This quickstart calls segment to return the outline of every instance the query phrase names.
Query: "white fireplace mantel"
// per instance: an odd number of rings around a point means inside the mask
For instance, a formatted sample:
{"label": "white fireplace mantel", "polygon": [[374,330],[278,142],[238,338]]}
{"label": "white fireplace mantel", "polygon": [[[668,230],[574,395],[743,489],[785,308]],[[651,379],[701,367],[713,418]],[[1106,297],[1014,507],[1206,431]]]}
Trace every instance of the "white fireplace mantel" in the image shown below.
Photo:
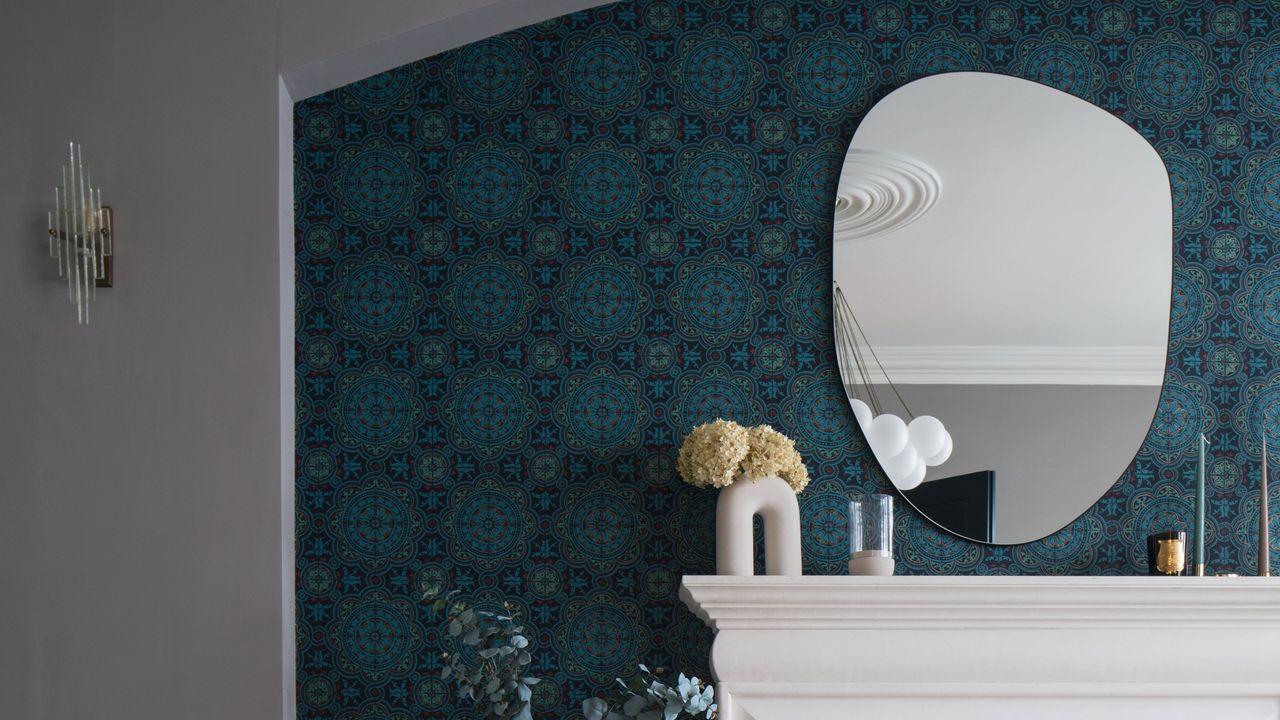
{"label": "white fireplace mantel", "polygon": [[716,631],[712,661],[723,720],[845,720],[851,718],[947,718],[991,720],[995,718],[1113,718],[1167,720],[1280,719],[1280,578],[1030,577],[985,577],[685,576],[680,593],[686,604]]}

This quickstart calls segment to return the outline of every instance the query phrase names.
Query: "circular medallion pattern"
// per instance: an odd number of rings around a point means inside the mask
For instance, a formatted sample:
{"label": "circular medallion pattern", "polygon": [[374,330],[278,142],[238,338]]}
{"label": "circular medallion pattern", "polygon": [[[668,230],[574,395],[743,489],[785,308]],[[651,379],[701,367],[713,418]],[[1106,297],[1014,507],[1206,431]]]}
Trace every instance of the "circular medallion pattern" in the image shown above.
{"label": "circular medallion pattern", "polygon": [[614,562],[631,550],[635,537],[635,508],[629,506],[617,492],[594,492],[582,496],[569,510],[569,536],[576,549],[589,559],[599,562]]}
{"label": "circular medallion pattern", "polygon": [[422,114],[418,121],[418,133],[424,143],[431,144],[441,143],[448,138],[450,129],[449,120],[441,113],[437,111],[431,111]]}
{"label": "circular medallion pattern", "polygon": [[850,424],[851,412],[846,399],[835,394],[829,383],[823,382],[813,382],[801,392],[796,401],[795,418],[802,435],[815,446],[822,448],[845,448],[852,442],[852,430]]}
{"label": "circular medallion pattern", "polygon": [[667,144],[675,138],[677,129],[675,121],[671,116],[665,113],[654,113],[645,119],[643,126],[644,137],[650,144],[659,146]]}
{"label": "circular medallion pattern", "polygon": [[548,372],[558,367],[562,359],[562,353],[560,345],[557,341],[549,338],[538,338],[530,348],[530,360],[537,369],[544,372]]}
{"label": "circular medallion pattern", "polygon": [[530,588],[536,596],[543,598],[552,597],[562,589],[563,581],[560,573],[556,568],[545,565],[539,565],[530,574],[529,582]]}
{"label": "circular medallion pattern", "polygon": [[334,136],[336,129],[334,118],[327,113],[318,112],[308,115],[304,123],[304,131],[308,138],[318,143],[328,142]]}
{"label": "circular medallion pattern", "polygon": [[530,471],[534,479],[543,483],[551,483],[561,478],[562,467],[560,459],[554,453],[545,452],[536,454],[530,462]]}
{"label": "circular medallion pattern", "polygon": [[820,563],[837,566],[847,562],[849,558],[849,503],[841,494],[831,493],[809,495],[801,507],[803,546],[807,554]]}
{"label": "circular medallion pattern", "polygon": [[661,372],[669,369],[673,364],[675,357],[675,350],[670,342],[659,338],[649,343],[645,348],[643,357],[645,366],[654,371]]}
{"label": "circular medallion pattern", "polygon": [[1024,76],[1041,83],[1078,96],[1087,95],[1092,81],[1092,73],[1088,60],[1081,51],[1066,43],[1046,43],[1027,55],[1024,68]]}
{"label": "circular medallion pattern", "polygon": [[650,229],[645,234],[644,244],[646,252],[653,257],[662,258],[672,254],[677,244],[675,234],[669,227],[659,226]]}
{"label": "circular medallion pattern", "polygon": [[332,477],[335,467],[333,457],[327,452],[323,450],[313,450],[307,454],[303,466],[304,473],[308,479],[315,481],[325,481]]}
{"label": "circular medallion pattern", "polygon": [[527,297],[523,284],[516,275],[495,259],[488,262],[481,262],[471,267],[459,277],[453,291],[453,301],[460,318],[468,325],[484,335],[495,335],[501,333],[522,317],[526,307]]}
{"label": "circular medallion pattern", "polygon": [[728,379],[711,377],[701,380],[690,387],[681,400],[681,432],[688,432],[699,425],[719,419],[727,419],[746,424],[754,415],[746,394],[743,390]]}
{"label": "circular medallion pattern", "polygon": [[425,482],[433,484],[441,482],[448,476],[450,465],[444,455],[436,451],[428,451],[419,456],[415,467],[418,477]]}
{"label": "circular medallion pattern", "polygon": [[316,224],[309,227],[304,234],[303,241],[308,253],[315,257],[322,257],[332,252],[336,245],[336,238],[332,229],[325,225]]}
{"label": "circular medallion pattern", "polygon": [[1241,243],[1238,237],[1234,234],[1230,232],[1225,232],[1218,235],[1213,239],[1211,248],[1214,258],[1223,264],[1227,264],[1233,262],[1240,256],[1241,249]]}
{"label": "circular medallion pattern", "polygon": [[827,280],[827,270],[816,267],[805,268],[803,265],[798,267],[795,280],[785,297],[789,306],[794,312],[798,322],[798,328],[814,334],[831,332],[831,294]]}
{"label": "circular medallion pattern", "polygon": [[418,362],[423,369],[431,371],[439,370],[446,366],[450,359],[450,351],[449,346],[443,339],[433,337],[425,339],[418,347],[417,354]]}
{"label": "circular medallion pattern", "polygon": [[333,588],[334,580],[334,572],[324,565],[311,565],[302,573],[303,587],[308,593],[314,596],[324,596]]}
{"label": "circular medallion pattern", "polygon": [[637,74],[637,61],[634,53],[622,43],[609,38],[597,38],[584,43],[570,58],[569,82],[573,91],[590,105],[602,108],[612,107],[631,97],[636,90]]}
{"label": "circular medallion pattern", "polygon": [[855,47],[846,42],[823,40],[814,43],[804,50],[797,61],[796,74],[799,92],[813,105],[823,108],[843,108],[853,105],[863,90],[863,82],[866,72],[865,63]]}
{"label": "circular medallion pattern", "polygon": [[535,117],[530,123],[530,133],[534,140],[543,145],[550,145],[560,138],[563,129],[562,124],[554,114],[544,113]]}
{"label": "circular medallion pattern", "polygon": [[644,12],[644,20],[648,28],[656,32],[663,32],[671,28],[675,21],[676,17],[675,11],[670,5],[665,2],[656,2],[649,5]]}
{"label": "circular medallion pattern", "polygon": [[1210,368],[1214,375],[1224,379],[1233,377],[1241,371],[1241,358],[1239,352],[1231,346],[1221,346],[1215,349],[1210,357]]}
{"label": "circular medallion pattern", "polygon": [[843,164],[839,159],[824,155],[816,155],[803,162],[792,185],[797,201],[808,214],[815,217],[830,217],[833,210],[833,203],[838,202],[836,192]]}
{"label": "circular medallion pattern", "polygon": [[458,429],[467,438],[477,445],[494,447],[502,445],[514,437],[524,421],[526,411],[521,393],[508,381],[499,377],[483,376],[470,381],[458,391],[455,403],[455,420]]}
{"label": "circular medallion pattern", "polygon": [[1269,113],[1280,114],[1280,46],[1273,45],[1256,55],[1248,71],[1249,90],[1254,101]]}
{"label": "circular medallion pattern", "polygon": [[918,78],[939,74],[973,69],[975,62],[969,50],[954,41],[946,40],[937,40],[923,44],[912,58],[910,64],[911,77]]}
{"label": "circular medallion pattern", "polygon": [[569,633],[569,648],[575,660],[588,671],[596,673],[612,673],[621,668],[629,662],[636,650],[637,627],[621,610],[608,605],[596,604],[582,610],[574,617]]}
{"label": "circular medallion pattern", "polygon": [[1272,273],[1263,277],[1254,285],[1249,297],[1248,306],[1249,320],[1256,329],[1272,341],[1280,341],[1280,273]]}
{"label": "circular medallion pattern", "polygon": [[300,695],[307,706],[317,709],[324,709],[333,699],[333,687],[331,682],[323,676],[312,676],[302,683]]}
{"label": "circular medallion pattern", "polygon": [[451,241],[448,231],[440,225],[427,225],[420,229],[417,236],[417,245],[420,252],[427,257],[439,257],[450,249]]}
{"label": "circular medallion pattern", "polygon": [[691,273],[685,285],[684,314],[689,323],[705,332],[716,335],[733,332],[740,328],[749,317],[749,291],[745,279],[731,268],[720,264],[710,264]]}
{"label": "circular medallion pattern", "polygon": [[1240,125],[1234,120],[1230,118],[1221,118],[1214,121],[1211,133],[1211,138],[1214,146],[1220,150],[1229,151],[1238,147],[1242,139],[1242,133]]}
{"label": "circular medallion pattern", "polygon": [[454,185],[458,201],[467,212],[484,221],[494,222],[503,220],[520,208],[525,196],[526,179],[518,164],[509,156],[499,150],[480,150],[469,156],[459,164]]}
{"label": "circular medallion pattern", "polygon": [[342,529],[344,538],[353,549],[367,557],[380,558],[392,555],[403,545],[409,534],[409,509],[402,500],[392,493],[382,489],[370,489],[359,493],[350,499],[342,513]]}
{"label": "circular medallion pattern", "polygon": [[612,221],[632,210],[640,192],[640,183],[637,171],[622,155],[608,151],[594,151],[583,156],[574,167],[569,178],[570,198],[577,210],[590,219],[603,222]]}
{"label": "circular medallion pattern", "polygon": [[1205,90],[1204,70],[1199,60],[1192,51],[1181,45],[1173,43],[1162,43],[1151,48],[1144,53],[1138,62],[1136,73],[1137,90],[1150,105],[1163,111],[1174,111],[1186,108],[1201,98]]}
{"label": "circular medallion pattern", "polygon": [[1148,444],[1158,451],[1170,454],[1178,452],[1192,446],[1193,442],[1202,432],[1202,413],[1201,404],[1194,394],[1184,387],[1167,382],[1163,388],[1148,439]]}
{"label": "circular medallion pattern", "polygon": [[732,219],[744,211],[752,193],[750,172],[743,162],[728,152],[714,150],[698,154],[689,164],[680,179],[682,197],[694,214],[713,222],[724,222]]}
{"label": "circular medallion pattern", "polygon": [[456,64],[456,74],[459,90],[468,98],[479,105],[501,105],[513,99],[524,85],[524,58],[508,43],[501,39],[493,38],[465,46],[460,52]]}
{"label": "circular medallion pattern", "polygon": [[1221,38],[1228,38],[1239,32],[1241,24],[1241,16],[1235,8],[1228,6],[1219,6],[1211,12],[1209,24],[1214,34]]}
{"label": "circular medallion pattern", "polygon": [[1202,291],[1191,277],[1185,272],[1175,272],[1173,279],[1173,289],[1171,305],[1170,338],[1179,338],[1189,333],[1201,319],[1203,312],[1203,304]]}
{"label": "circular medallion pattern", "polygon": [[1265,431],[1268,438],[1275,438],[1280,431],[1280,385],[1273,385],[1263,389],[1255,395],[1248,408],[1248,435],[1257,442]]}
{"label": "circular medallion pattern", "polygon": [[329,368],[333,363],[336,357],[336,351],[331,341],[323,337],[313,337],[306,342],[303,349],[303,357],[308,367],[312,370],[324,370]]}
{"label": "circular medallion pattern", "polygon": [[756,361],[760,368],[768,372],[775,373],[785,369],[789,361],[789,354],[785,345],[778,341],[771,340],[761,343],[756,353]]}
{"label": "circular medallion pattern", "polygon": [[1101,31],[1106,37],[1118,37],[1129,30],[1129,15],[1126,9],[1118,5],[1104,5],[1098,13],[1098,24]]}
{"label": "circular medallion pattern", "polygon": [[415,696],[420,706],[429,710],[437,710],[443,708],[449,697],[449,691],[447,685],[437,677],[426,677],[418,684]]}
{"label": "circular medallion pattern", "polygon": [[395,382],[383,376],[367,376],[355,382],[341,400],[342,417],[346,430],[360,441],[373,445],[381,445],[393,442],[404,434],[408,428],[411,417],[411,400],[405,389]]}
{"label": "circular medallion pattern", "polygon": [[408,278],[390,264],[375,261],[365,263],[349,275],[342,289],[342,310],[348,319],[363,330],[374,333],[386,332],[400,325],[406,318],[409,311],[411,290]]}
{"label": "circular medallion pattern", "polygon": [[627,440],[634,431],[639,418],[639,411],[633,391],[621,382],[610,377],[597,377],[584,381],[569,398],[571,431],[587,445],[598,448],[606,448],[620,444]]}
{"label": "circular medallion pattern", "polygon": [[1168,156],[1164,158],[1169,175],[1172,193],[1173,207],[1173,218],[1175,225],[1183,225],[1192,221],[1200,211],[1205,197],[1204,178],[1191,162],[1184,158]]}
{"label": "circular medallion pattern", "polygon": [[1255,216],[1273,228],[1280,227],[1280,158],[1274,158],[1257,165],[1247,183],[1250,207]]}
{"label": "circular medallion pattern", "polygon": [[681,72],[685,91],[698,102],[717,108],[730,106],[741,99],[752,82],[750,60],[742,48],[730,41],[720,38],[707,38],[693,45],[683,59]]}
{"label": "circular medallion pattern", "polygon": [[344,173],[342,187],[344,200],[361,216],[372,219],[384,219],[396,215],[408,202],[413,185],[408,166],[394,153],[379,149],[366,149],[355,156]]}
{"label": "circular medallion pattern", "polygon": [[346,86],[345,90],[359,103],[376,107],[393,104],[405,94],[409,87],[411,76],[408,66],[401,66],[392,70],[377,74]]}
{"label": "circular medallion pattern", "polygon": [[593,263],[576,275],[569,290],[569,311],[575,320],[590,333],[600,335],[620,331],[634,320],[638,299],[638,290],[632,278],[615,264]]}
{"label": "circular medallion pattern", "polygon": [[882,3],[877,5],[872,9],[870,18],[872,27],[881,35],[893,35],[902,27],[903,19],[903,9],[892,3]]}
{"label": "circular medallion pattern", "polygon": [[523,516],[515,502],[506,494],[492,490],[483,490],[469,494],[458,506],[453,523],[458,542],[476,556],[488,559],[499,559],[507,556],[523,534]]}
{"label": "circular medallion pattern", "polygon": [[530,236],[530,244],[535,254],[541,257],[553,257],[561,250],[563,243],[562,235],[555,227],[547,225],[541,225],[534,229]]}
{"label": "circular medallion pattern", "polygon": [[363,604],[353,609],[343,623],[340,635],[342,650],[347,657],[362,670],[377,672],[388,670],[400,663],[408,651],[410,640],[409,621],[392,605],[384,602],[372,601]]}
{"label": "circular medallion pattern", "polygon": [[983,16],[984,23],[988,31],[994,35],[1001,36],[1008,34],[1017,24],[1017,13],[1012,7],[1003,3],[997,3],[989,6]]}

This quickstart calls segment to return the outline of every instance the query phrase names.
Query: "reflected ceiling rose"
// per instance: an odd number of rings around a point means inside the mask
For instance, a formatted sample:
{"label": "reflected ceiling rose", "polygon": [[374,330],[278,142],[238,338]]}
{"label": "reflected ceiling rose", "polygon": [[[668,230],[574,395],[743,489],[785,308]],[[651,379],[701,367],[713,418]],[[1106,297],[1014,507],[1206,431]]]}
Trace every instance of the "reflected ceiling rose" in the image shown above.
{"label": "reflected ceiling rose", "polygon": [[834,237],[836,241],[868,239],[906,226],[928,212],[937,202],[941,194],[941,179],[935,170],[923,162],[901,154],[869,150],[855,149],[847,154],[837,192],[834,214]]}

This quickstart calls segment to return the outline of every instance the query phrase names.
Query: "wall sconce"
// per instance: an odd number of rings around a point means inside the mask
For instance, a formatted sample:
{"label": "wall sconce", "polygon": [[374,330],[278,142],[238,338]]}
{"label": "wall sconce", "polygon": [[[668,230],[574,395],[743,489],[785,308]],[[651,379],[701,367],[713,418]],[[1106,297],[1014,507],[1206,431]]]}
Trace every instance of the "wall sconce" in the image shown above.
{"label": "wall sconce", "polygon": [[70,301],[76,304],[78,323],[89,323],[89,301],[96,298],[97,287],[112,287],[113,217],[111,207],[101,205],[101,191],[91,186],[88,168],[83,164],[79,144],[69,143],[69,166],[62,167],[62,185],[55,188],[55,209],[49,213],[49,254],[58,261],[59,277],[66,277]]}

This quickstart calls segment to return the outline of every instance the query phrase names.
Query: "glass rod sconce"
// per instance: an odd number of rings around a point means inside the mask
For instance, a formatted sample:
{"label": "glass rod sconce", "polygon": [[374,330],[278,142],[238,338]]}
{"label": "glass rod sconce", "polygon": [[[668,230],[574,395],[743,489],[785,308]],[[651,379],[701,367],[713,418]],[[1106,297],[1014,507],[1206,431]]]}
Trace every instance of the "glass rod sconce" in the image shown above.
{"label": "glass rod sconce", "polygon": [[91,187],[89,171],[82,161],[80,145],[69,143],[69,165],[62,167],[62,185],[55,188],[55,209],[48,214],[49,253],[58,263],[59,276],[66,278],[70,301],[76,305],[78,322],[83,325],[89,323],[89,301],[96,298],[97,287],[112,287],[113,232],[111,207],[101,205],[101,190]]}

